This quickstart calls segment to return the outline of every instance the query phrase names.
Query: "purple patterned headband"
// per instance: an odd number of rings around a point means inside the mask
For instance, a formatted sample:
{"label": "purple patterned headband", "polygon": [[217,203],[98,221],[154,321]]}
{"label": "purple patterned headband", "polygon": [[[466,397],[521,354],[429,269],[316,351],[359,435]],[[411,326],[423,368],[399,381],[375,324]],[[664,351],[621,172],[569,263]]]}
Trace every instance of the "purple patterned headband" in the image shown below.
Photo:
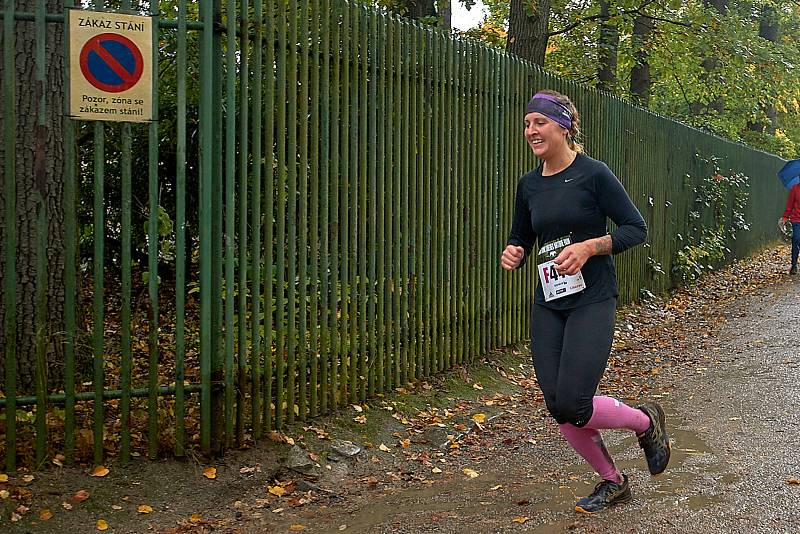
{"label": "purple patterned headband", "polygon": [[544,115],[569,131],[572,125],[572,115],[568,107],[558,101],[558,99],[552,95],[544,93],[537,93],[531,98],[526,107],[525,114],[533,113],[535,112]]}

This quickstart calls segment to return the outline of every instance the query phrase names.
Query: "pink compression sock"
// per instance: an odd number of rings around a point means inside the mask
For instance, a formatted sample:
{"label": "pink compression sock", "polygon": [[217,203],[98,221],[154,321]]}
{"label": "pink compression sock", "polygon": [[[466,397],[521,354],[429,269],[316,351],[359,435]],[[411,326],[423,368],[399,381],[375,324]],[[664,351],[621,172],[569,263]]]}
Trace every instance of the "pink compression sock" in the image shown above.
{"label": "pink compression sock", "polygon": [[629,406],[613,398],[605,396],[593,396],[593,413],[591,418],[584,427],[585,428],[598,430],[603,429],[628,429],[640,434],[644,432],[649,428],[651,423],[649,418],[643,411]]}
{"label": "pink compression sock", "polygon": [[605,446],[599,431],[595,429],[585,428],[579,428],[569,423],[559,424],[559,428],[562,434],[576,452],[580,454],[603,479],[612,481],[618,483],[622,483],[622,477]]}

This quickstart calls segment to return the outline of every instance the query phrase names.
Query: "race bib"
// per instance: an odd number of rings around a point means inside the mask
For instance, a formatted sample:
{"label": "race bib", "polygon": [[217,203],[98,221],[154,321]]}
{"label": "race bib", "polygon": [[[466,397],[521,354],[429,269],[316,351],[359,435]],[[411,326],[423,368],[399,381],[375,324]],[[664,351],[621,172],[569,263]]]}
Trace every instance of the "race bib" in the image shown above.
{"label": "race bib", "polygon": [[561,274],[557,272],[554,260],[565,247],[571,244],[571,239],[567,236],[549,242],[542,246],[539,251],[537,257],[539,261],[537,268],[544,295],[545,301],[553,300],[582,291],[586,286],[581,272],[571,275]]}

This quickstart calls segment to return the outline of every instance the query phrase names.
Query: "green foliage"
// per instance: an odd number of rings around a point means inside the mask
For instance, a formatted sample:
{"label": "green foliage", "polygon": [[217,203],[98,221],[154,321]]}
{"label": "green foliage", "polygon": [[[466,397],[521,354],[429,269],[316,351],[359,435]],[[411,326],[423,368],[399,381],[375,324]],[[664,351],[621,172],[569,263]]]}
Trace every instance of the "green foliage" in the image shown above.
{"label": "green foliage", "polygon": [[672,269],[673,273],[684,283],[692,282],[707,272],[715,269],[725,258],[730,251],[728,244],[731,240],[735,240],[738,232],[749,230],[750,226],[745,217],[747,203],[749,198],[749,177],[741,173],[731,172],[726,176],[720,172],[717,159],[713,157],[705,161],[714,165],[714,171],[703,179],[694,190],[697,210],[690,212],[690,220],[700,219],[702,210],[710,210],[713,215],[713,228],[704,228],[697,238],[690,237],[688,243],[676,253]]}

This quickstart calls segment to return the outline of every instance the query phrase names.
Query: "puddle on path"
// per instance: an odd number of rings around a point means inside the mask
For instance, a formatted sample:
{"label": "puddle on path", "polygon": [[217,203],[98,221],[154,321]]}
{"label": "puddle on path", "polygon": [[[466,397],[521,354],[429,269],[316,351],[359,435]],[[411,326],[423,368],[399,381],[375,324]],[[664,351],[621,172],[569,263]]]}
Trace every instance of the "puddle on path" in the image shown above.
{"label": "puddle on path", "polygon": [[[493,532],[513,529],[512,519],[525,515],[531,519],[524,525],[527,532],[555,532],[568,528],[577,518],[571,513],[576,499],[589,493],[594,487],[585,465],[576,463],[564,470],[565,478],[574,478],[561,487],[550,481],[543,482],[534,465],[527,475],[518,471],[506,472],[503,465],[495,472],[483,470],[477,479],[456,479],[445,486],[439,484],[427,488],[407,490],[377,497],[369,505],[342,519],[347,525],[347,532],[391,532],[394,526],[406,533],[409,525],[418,525],[426,532],[437,532],[436,524],[441,522],[443,531],[452,531],[452,525],[470,525],[474,532]],[[654,479],[646,473],[645,464],[635,437],[626,438],[610,447],[612,455],[621,458],[616,462],[622,470],[630,473],[635,500],[645,503],[654,500],[676,509],[693,511],[716,508],[722,503],[726,487],[739,481],[738,476],[728,473],[710,448],[693,432],[677,429],[672,432],[673,447],[669,470]],[[492,491],[499,484],[502,488]]]}

